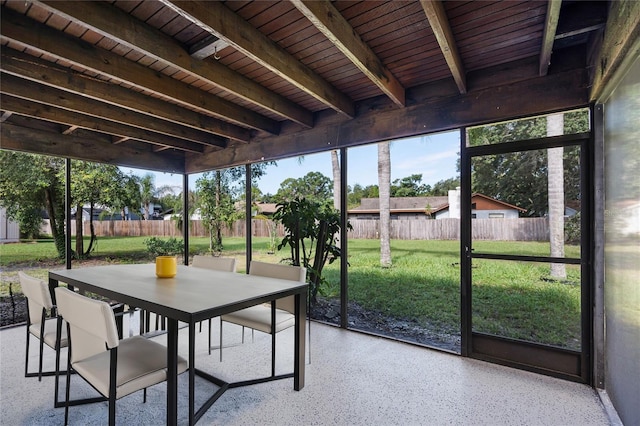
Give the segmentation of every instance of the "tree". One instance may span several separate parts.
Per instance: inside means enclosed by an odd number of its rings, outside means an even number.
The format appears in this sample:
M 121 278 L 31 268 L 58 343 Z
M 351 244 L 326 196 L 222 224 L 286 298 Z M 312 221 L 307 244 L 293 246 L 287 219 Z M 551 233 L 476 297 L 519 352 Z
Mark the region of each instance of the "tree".
M 28 154 L 17 152 L 0 150 L 0 201 L 7 210 L 7 215 L 19 223 L 22 231 L 35 237 L 39 232 L 42 221 L 41 213 L 43 209 L 48 213 L 52 234 L 59 257 L 65 257 L 65 238 L 64 219 L 65 215 L 64 202 L 64 180 L 59 179 L 65 167 L 65 162 L 61 158 Z
M 336 210 L 340 210 L 341 188 L 341 172 L 339 159 L 337 150 L 332 150 L 331 153 L 332 166 L 333 182 L 333 205 Z
M 531 217 L 543 217 L 548 214 L 548 166 L 546 149 L 475 157 L 472 162 L 472 190 L 497 199 L 526 209 L 525 215 Z M 546 117 L 538 117 L 532 119 L 516 121 L 469 129 L 469 142 L 473 145 L 481 145 L 544 137 L 546 136 Z M 565 200 L 580 200 L 580 184 L 579 161 L 580 151 L 578 147 L 570 147 L 563 150 L 564 166 Z M 579 111 L 564 114 L 564 133 L 569 134 L 587 131 L 589 117 L 586 111 Z
M 548 194 L 550 245 L 550 255 L 553 257 L 564 257 L 564 212 L 565 208 L 564 195 L 563 147 L 555 147 L 547 149 L 548 169 Z M 547 136 L 555 136 L 563 134 L 563 114 L 554 114 L 547 117 Z M 551 277 L 558 279 L 566 279 L 566 269 L 564 264 L 558 263 L 551 263 Z
M 210 245 L 209 247 L 211 251 L 220 251 L 223 249 L 222 240 L 222 227 L 230 224 L 240 217 L 234 203 L 234 193 L 231 183 L 232 173 L 227 170 L 219 170 L 204 173 L 203 176 L 196 181 L 196 186 L 198 193 L 198 204 L 200 212 L 205 228 L 209 231 Z
M 392 266 L 391 252 L 390 247 L 390 154 L 390 141 L 378 143 L 378 179 L 379 183 L 380 227 L 380 263 L 383 268 L 388 268 Z
M 140 199 L 144 212 L 144 219 L 149 220 L 151 215 L 151 203 L 153 202 L 155 195 L 154 176 L 151 174 L 146 174 L 141 178 L 139 182 L 140 190 Z
M 430 192 L 431 188 L 429 185 L 422 184 L 422 174 L 413 174 L 413 175 L 399 179 L 394 180 L 390 190 L 392 197 L 412 197 L 425 196 Z
M 94 248 L 97 238 L 93 224 L 94 210 L 97 206 L 111 208 L 120 208 L 126 193 L 123 183 L 124 176 L 117 166 L 105 164 L 73 160 L 72 165 L 71 195 L 72 205 L 76 205 L 76 246 L 75 255 L 79 258 L 86 258 Z M 83 209 L 85 205 L 89 205 L 89 217 L 90 239 L 88 248 L 84 250 L 83 227 Z
M 278 202 L 283 202 L 290 201 L 296 198 L 304 197 L 311 201 L 315 202 L 324 203 L 331 202 L 332 194 L 332 183 L 330 179 L 319 172 L 310 172 L 300 178 L 287 178 L 281 184 L 274 198 Z
M 231 168 L 204 173 L 202 177 L 196 181 L 196 188 L 195 205 L 199 210 L 203 221 L 210 234 L 210 251 L 222 251 L 222 227 L 229 226 L 236 220 L 244 217 L 244 211 L 238 208 L 236 203 L 244 198 L 245 188 L 245 167 L 234 167 Z M 275 164 L 274 162 L 251 164 L 251 182 L 253 187 L 265 173 L 267 166 Z M 252 203 L 252 199 L 247 202 Z
M 425 195 L 432 196 L 447 196 L 449 190 L 453 190 L 460 186 L 460 180 L 458 176 L 454 178 L 450 178 L 438 181 L 431 188 L 428 194 Z
M 282 223 L 286 234 L 276 249 L 280 250 L 285 247 L 289 247 L 291 255 L 290 262 L 297 266 L 303 265 L 307 270 L 311 307 L 317 303 L 317 295 L 324 280 L 322 273 L 323 268 L 327 261 L 331 263 L 341 256 L 341 251 L 337 243 L 341 225 L 339 210 L 334 209 L 328 202 L 321 203 L 301 197 L 288 201 L 278 203 L 276 211 L 273 216 L 273 220 Z M 347 229 L 351 229 L 350 223 L 346 222 Z
M 356 183 L 353 187 L 348 186 L 348 191 L 347 200 L 349 208 L 359 206 L 362 198 L 379 198 L 379 192 L 378 185 L 370 185 L 363 187 L 359 184 Z

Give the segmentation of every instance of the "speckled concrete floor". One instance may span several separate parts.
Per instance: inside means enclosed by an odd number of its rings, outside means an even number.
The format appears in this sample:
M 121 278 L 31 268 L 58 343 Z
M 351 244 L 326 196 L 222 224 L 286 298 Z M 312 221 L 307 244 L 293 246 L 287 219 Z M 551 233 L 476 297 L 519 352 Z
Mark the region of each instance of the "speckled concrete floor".
M 228 390 L 204 415 L 199 424 L 246 425 L 579 425 L 608 425 L 609 421 L 595 390 L 587 386 L 344 330 L 314 322 L 312 326 L 312 363 L 306 365 L 306 385 L 302 391 L 296 392 L 290 379 Z M 0 330 L 0 425 L 58 425 L 64 422 L 64 409 L 53 409 L 54 378 L 46 377 L 40 382 L 35 378 L 23 378 L 25 327 Z M 207 356 L 206 332 L 198 333 L 196 363 L 199 368 L 224 379 L 245 379 L 269 374 L 270 337 L 257 332 L 255 342 L 224 348 L 224 361 L 220 364 L 217 351 Z M 149 389 L 147 404 L 143 404 L 140 392 L 117 401 L 117 424 L 163 425 L 165 418 L 166 386 L 161 384 Z M 107 403 L 70 407 L 70 425 L 106 425 Z M 278 334 L 277 373 L 291 372 L 293 329 Z M 179 423 L 187 424 L 188 383 L 186 374 L 179 379 Z M 72 397 L 93 395 L 93 391 L 75 376 L 72 382 Z M 196 401 L 202 402 L 207 393 L 216 389 L 214 385 L 196 378 Z M 225 343 L 240 343 L 240 328 L 230 324 L 225 330 Z M 187 329 L 180 332 L 180 352 L 186 357 Z M 37 366 L 37 345 L 32 345 L 30 364 Z M 53 366 L 53 351 L 46 351 L 47 367 Z M 214 338 L 217 338 L 218 323 L 214 321 Z M 162 343 L 164 336 L 154 338 Z

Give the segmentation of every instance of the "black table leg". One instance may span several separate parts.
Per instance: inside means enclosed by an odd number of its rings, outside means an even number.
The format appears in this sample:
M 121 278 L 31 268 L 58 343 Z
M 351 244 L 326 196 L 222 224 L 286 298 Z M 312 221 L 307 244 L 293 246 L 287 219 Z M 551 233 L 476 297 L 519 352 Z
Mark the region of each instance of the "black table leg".
M 166 425 L 177 425 L 177 392 L 178 378 L 177 373 L 178 351 L 178 321 L 172 318 L 168 318 L 167 349 L 167 416 Z

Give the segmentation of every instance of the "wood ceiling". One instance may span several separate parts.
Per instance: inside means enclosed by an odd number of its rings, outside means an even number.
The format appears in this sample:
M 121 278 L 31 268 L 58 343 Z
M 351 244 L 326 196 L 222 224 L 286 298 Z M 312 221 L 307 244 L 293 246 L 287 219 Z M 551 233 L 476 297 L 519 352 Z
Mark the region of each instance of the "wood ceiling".
M 1 32 L 1 94 L 2 148 L 56 155 L 161 171 L 189 173 L 439 131 L 491 121 L 582 106 L 595 99 L 638 35 L 639 2 L 557 1 L 251 1 L 2 1 Z

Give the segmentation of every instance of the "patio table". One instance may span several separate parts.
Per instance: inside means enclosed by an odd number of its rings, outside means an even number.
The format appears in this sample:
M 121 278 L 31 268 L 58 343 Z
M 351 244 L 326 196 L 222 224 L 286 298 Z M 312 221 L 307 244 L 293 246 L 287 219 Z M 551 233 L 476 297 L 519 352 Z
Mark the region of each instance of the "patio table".
M 189 334 L 189 424 L 195 424 L 206 411 L 227 389 L 268 381 L 294 377 L 294 390 L 299 391 L 304 387 L 305 367 L 305 332 L 307 284 L 303 283 L 266 277 L 188 267 L 180 264 L 175 278 L 157 278 L 155 274 L 155 264 L 135 264 L 131 265 L 113 265 L 54 271 L 49 271 L 49 283 L 52 288 L 62 282 L 73 288 L 95 293 L 167 317 L 168 372 L 167 377 L 167 425 L 177 425 L 177 392 L 178 322 L 188 323 Z M 271 302 L 272 309 L 275 309 L 275 299 L 295 295 L 295 318 L 294 359 L 293 373 L 272 376 L 234 383 L 227 383 L 195 368 L 195 323 L 265 302 Z M 219 389 L 195 412 L 194 403 L 195 373 L 218 385 Z

